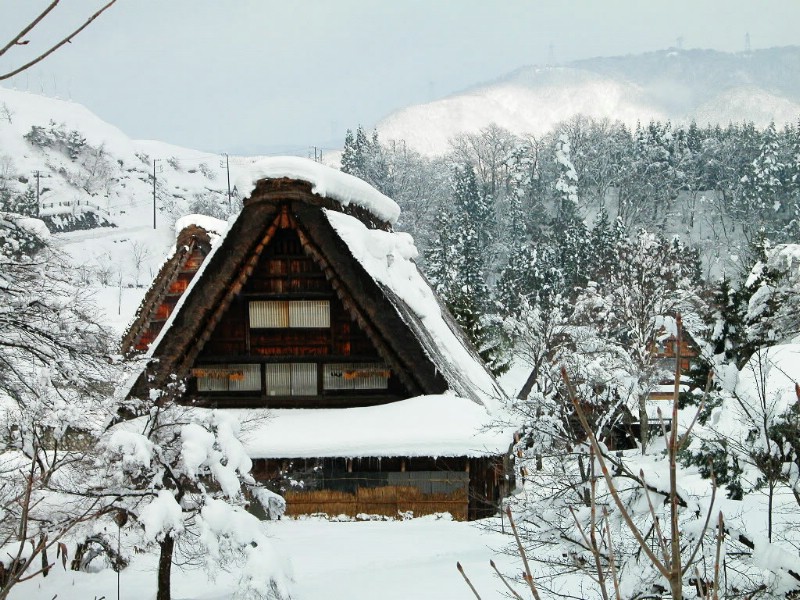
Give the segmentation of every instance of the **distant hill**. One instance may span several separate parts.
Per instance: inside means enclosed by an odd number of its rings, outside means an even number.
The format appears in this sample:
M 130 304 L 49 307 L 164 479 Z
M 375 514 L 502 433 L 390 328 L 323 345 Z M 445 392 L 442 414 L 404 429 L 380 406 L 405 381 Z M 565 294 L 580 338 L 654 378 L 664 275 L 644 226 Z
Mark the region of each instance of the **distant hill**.
M 40 200 L 38 214 L 56 231 L 87 214 L 95 214 L 99 221 L 119 227 L 153 225 L 153 167 L 156 160 L 156 200 L 158 221 L 166 221 L 174 217 L 174 207 L 179 204 L 179 210 L 203 195 L 214 201 L 227 200 L 227 181 L 225 169 L 220 167 L 220 156 L 196 151 L 159 142 L 132 140 L 117 128 L 103 121 L 80 104 L 7 89 L 0 88 L 0 185 L 7 195 L 35 194 L 35 180 L 38 172 Z
M 173 229 L 175 219 L 190 212 L 201 212 L 225 218 L 236 206 L 236 189 L 233 193 L 234 208 L 229 206 L 225 157 L 155 141 L 132 140 L 117 128 L 105 122 L 80 104 L 0 87 L 0 210 L 18 211 L 21 203 L 29 214 L 39 215 L 54 234 L 53 242 L 93 285 L 98 301 L 106 307 L 106 321 L 118 331 L 123 329 L 165 257 L 173 252 L 175 237 Z M 256 158 L 230 156 L 231 182 L 247 171 Z M 156 169 L 155 228 L 154 223 L 153 178 L 154 160 Z M 37 211 L 36 200 L 37 173 L 40 197 Z
M 724 124 L 746 120 L 765 127 L 769 122 L 784 123 L 800 118 L 800 47 L 793 46 L 742 53 L 727 53 L 709 50 L 667 50 L 637 55 L 581 60 L 554 67 L 523 67 L 502 77 L 439 100 L 398 110 L 382 120 L 377 126 L 383 140 L 405 140 L 408 145 L 426 154 L 437 154 L 445 151 L 449 139 L 460 133 L 478 131 L 492 122 L 517 133 L 540 135 L 550 130 L 557 123 L 578 114 L 600 119 L 620 120 L 631 126 L 654 119 L 686 122 L 694 119 L 699 123 Z

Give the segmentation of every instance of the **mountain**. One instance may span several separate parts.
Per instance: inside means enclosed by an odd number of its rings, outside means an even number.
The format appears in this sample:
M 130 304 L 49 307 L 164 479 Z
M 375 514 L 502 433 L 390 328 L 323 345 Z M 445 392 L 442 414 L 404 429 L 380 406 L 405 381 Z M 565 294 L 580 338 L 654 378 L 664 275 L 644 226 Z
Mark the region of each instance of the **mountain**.
M 376 125 L 383 140 L 405 140 L 408 145 L 425 154 L 441 154 L 447 150 L 448 141 L 457 134 L 475 132 L 493 123 L 519 134 L 543 135 L 558 123 L 578 114 L 600 119 L 621 120 L 630 126 L 653 119 L 719 124 L 747 120 L 763 127 L 770 122 L 785 123 L 800 118 L 800 47 L 793 46 L 742 53 L 727 53 L 708 50 L 667 50 L 637 55 L 582 60 L 551 67 L 524 67 L 495 80 L 433 102 L 407 107 L 389 115 Z

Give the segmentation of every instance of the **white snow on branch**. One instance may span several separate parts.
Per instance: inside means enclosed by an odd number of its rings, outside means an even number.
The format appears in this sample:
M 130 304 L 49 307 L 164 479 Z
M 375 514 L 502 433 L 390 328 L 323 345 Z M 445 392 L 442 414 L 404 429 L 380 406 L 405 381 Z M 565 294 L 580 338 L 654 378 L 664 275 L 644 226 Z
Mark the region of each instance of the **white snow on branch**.
M 139 518 L 145 529 L 145 534 L 148 539 L 158 541 L 163 540 L 166 535 L 174 536 L 182 532 L 184 528 L 182 509 L 170 491 L 162 489 L 158 492 L 158 496 L 149 504 L 142 509 Z

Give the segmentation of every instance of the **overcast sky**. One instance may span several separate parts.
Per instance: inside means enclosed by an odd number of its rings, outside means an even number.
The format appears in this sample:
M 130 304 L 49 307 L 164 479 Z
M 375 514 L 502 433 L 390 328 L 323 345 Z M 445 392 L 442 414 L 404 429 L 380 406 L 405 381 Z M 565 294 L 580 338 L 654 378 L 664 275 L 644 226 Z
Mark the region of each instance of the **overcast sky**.
M 674 46 L 680 35 L 684 47 L 742 51 L 749 32 L 752 49 L 799 44 L 800 0 L 579 0 L 537 1 L 509 0 L 120 0 L 70 44 L 30 71 L 2 84 L 78 101 L 134 138 L 159 140 L 210 151 L 235 153 L 291 144 L 299 146 L 327 145 L 361 122 L 368 128 L 397 108 L 434 99 L 499 76 L 523 65 L 548 63 L 550 48 L 556 61 L 644 52 Z M 49 23 L 24 46 L 0 58 L 0 71 L 4 71 L 105 3 L 100 0 L 63 0 Z M 0 0 L 0 46 L 47 2 L 40 0 Z

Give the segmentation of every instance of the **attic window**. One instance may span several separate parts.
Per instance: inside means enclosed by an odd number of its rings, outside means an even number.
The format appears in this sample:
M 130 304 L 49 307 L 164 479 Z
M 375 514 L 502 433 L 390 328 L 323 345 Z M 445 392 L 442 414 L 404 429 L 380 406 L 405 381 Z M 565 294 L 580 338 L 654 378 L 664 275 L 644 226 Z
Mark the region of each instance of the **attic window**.
M 230 364 L 226 365 L 201 366 L 192 370 L 192 374 L 197 377 L 197 391 L 202 392 L 235 391 L 257 391 L 261 389 L 261 370 L 259 364 Z
M 326 300 L 305 300 L 303 301 L 250 301 L 249 306 L 250 327 L 255 328 L 330 328 L 330 302 Z

